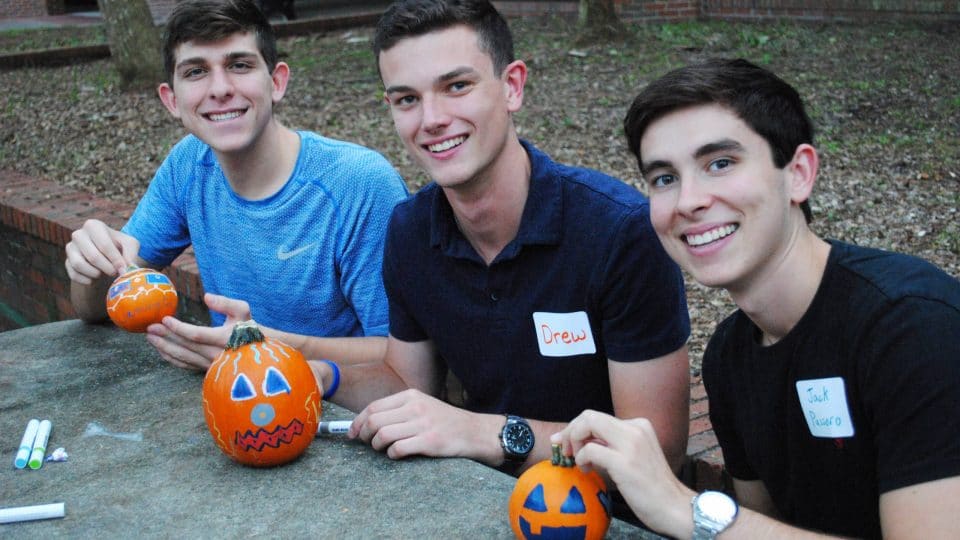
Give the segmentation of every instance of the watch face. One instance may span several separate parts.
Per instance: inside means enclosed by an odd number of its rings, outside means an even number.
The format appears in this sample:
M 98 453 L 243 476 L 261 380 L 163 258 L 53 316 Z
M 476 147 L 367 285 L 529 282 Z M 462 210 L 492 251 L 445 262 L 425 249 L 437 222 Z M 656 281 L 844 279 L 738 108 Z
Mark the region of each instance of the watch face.
M 711 519 L 719 523 L 727 523 L 733 519 L 737 513 L 737 505 L 730 497 L 722 493 L 713 491 L 707 491 L 700 495 L 697 500 L 697 505 L 702 513 Z
M 522 455 L 528 454 L 532 449 L 534 445 L 534 440 L 531 429 L 528 425 L 520 423 L 513 423 L 506 426 L 504 430 L 504 446 L 512 453 Z

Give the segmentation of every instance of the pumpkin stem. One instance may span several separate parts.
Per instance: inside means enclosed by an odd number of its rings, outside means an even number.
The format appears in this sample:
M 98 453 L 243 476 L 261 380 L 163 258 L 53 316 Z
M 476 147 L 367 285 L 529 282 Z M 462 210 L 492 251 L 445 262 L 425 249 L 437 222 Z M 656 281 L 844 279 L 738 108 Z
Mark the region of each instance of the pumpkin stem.
M 552 444 L 552 448 L 551 464 L 555 466 L 568 467 L 574 466 L 575 462 L 573 456 L 566 456 L 562 455 L 562 446 L 559 444 Z
M 247 321 L 243 321 L 236 323 L 227 344 L 227 348 L 232 349 L 236 349 L 247 344 L 264 341 L 264 335 L 253 319 Z

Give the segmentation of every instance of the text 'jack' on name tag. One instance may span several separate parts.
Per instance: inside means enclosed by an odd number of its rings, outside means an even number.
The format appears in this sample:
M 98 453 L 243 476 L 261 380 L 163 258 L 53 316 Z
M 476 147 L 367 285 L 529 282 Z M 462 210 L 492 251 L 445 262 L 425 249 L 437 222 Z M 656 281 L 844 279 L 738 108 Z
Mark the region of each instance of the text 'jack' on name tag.
M 811 433 L 814 437 L 829 438 L 837 438 L 852 437 L 854 433 L 854 427 L 850 416 L 843 377 L 832 377 L 797 381 L 796 386 L 801 407 Z

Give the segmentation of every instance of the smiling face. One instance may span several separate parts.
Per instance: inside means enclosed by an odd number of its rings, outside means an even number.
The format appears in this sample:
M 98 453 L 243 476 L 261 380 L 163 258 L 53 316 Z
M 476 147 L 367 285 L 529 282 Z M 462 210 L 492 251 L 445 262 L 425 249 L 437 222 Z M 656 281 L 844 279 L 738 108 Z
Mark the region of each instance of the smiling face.
M 725 288 L 735 293 L 744 290 L 776 269 L 799 233 L 807 227 L 798 203 L 806 199 L 812 187 L 812 177 L 806 177 L 805 161 L 813 150 L 809 145 L 801 145 L 791 162 L 781 169 L 775 168 L 769 144 L 730 110 L 718 105 L 705 105 L 683 109 L 667 114 L 650 124 L 640 141 L 643 175 L 649 185 L 652 223 L 666 252 L 699 282 L 708 286 Z
M 496 73 L 490 56 L 479 48 L 476 31 L 461 25 L 401 40 L 394 46 L 381 52 L 379 62 L 386 98 L 398 133 L 408 152 L 441 187 L 456 187 L 468 184 L 473 180 L 494 174 L 501 154 L 510 138 L 515 136 L 511 114 L 520 108 L 526 69 L 522 62 L 516 61 L 508 65 L 502 74 Z
M 238 33 L 217 42 L 185 42 L 177 47 L 172 87 L 166 83 L 160 85 L 158 92 L 168 111 L 182 122 L 185 128 L 221 154 L 248 151 L 254 148 L 272 124 L 273 105 L 283 97 L 289 72 L 286 64 L 278 63 L 272 75 L 258 50 L 255 36 L 251 33 Z

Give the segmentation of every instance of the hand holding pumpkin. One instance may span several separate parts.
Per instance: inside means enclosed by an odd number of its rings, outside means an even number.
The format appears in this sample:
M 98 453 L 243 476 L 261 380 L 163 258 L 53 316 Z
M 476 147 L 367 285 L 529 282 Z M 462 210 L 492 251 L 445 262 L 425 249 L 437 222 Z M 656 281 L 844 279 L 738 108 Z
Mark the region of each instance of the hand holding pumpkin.
M 73 231 L 70 242 L 65 247 L 66 256 L 65 265 L 69 278 L 73 281 L 83 285 L 91 285 L 94 281 L 106 276 L 116 276 L 122 274 L 131 262 L 138 262 L 139 241 L 133 237 L 109 227 L 102 221 L 90 219 L 79 229 Z
M 595 468 L 605 471 L 636 515 L 648 526 L 657 531 L 676 537 L 689 537 L 692 531 L 692 517 L 690 502 L 695 493 L 681 483 L 670 468 L 651 423 L 643 418 L 624 420 L 602 413 L 588 410 L 582 413 L 560 432 L 550 437 L 553 443 L 562 445 L 564 455 L 574 455 L 577 464 L 589 470 Z
M 160 324 L 154 324 L 147 327 L 147 339 L 157 350 L 163 358 L 174 366 L 186 369 L 206 371 L 212 362 L 223 350 L 227 343 L 234 326 L 238 322 L 251 319 L 249 304 L 242 300 L 231 299 L 224 296 L 207 293 L 203 299 L 209 308 L 226 316 L 224 325 L 216 327 L 198 326 L 181 321 L 173 317 L 164 317 Z

